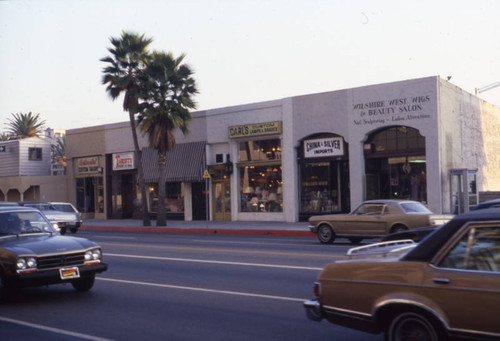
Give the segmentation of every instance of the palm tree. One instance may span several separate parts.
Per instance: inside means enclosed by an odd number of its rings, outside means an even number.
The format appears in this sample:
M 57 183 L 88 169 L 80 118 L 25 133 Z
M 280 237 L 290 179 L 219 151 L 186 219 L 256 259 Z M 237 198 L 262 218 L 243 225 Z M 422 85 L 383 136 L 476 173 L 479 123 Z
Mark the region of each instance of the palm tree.
M 12 114 L 13 119 L 8 119 L 9 123 L 7 124 L 9 128 L 8 132 L 13 138 L 19 139 L 31 137 L 38 136 L 43 133 L 43 129 L 45 124 L 44 120 L 42 121 L 39 113 L 34 115 L 31 111 L 27 114 L 21 113 Z
M 11 138 L 11 134 L 10 134 L 3 132 L 0 135 L 0 141 L 7 141 Z
M 143 226 L 151 226 L 151 221 L 148 212 L 146 197 L 146 191 L 143 168 L 137 135 L 135 117 L 138 111 L 138 102 L 137 93 L 140 86 L 138 82 L 137 75 L 145 66 L 149 55 L 147 49 L 152 42 L 152 38 L 146 38 L 142 35 L 123 31 L 120 38 L 110 38 L 112 46 L 108 50 L 111 55 L 100 60 L 109 64 L 103 70 L 102 84 L 107 84 L 107 91 L 110 97 L 114 100 L 124 93 L 123 109 L 129 113 L 130 126 L 132 131 L 135 153 L 135 157 L 137 161 L 139 184 L 142 198 Z
M 193 73 L 188 65 L 182 63 L 184 55 L 174 59 L 173 53 L 153 52 L 149 64 L 141 75 L 141 87 L 138 122 L 142 132 L 148 136 L 149 146 L 158 150 L 159 179 L 158 183 L 159 193 L 159 202 L 157 222 L 157 226 L 166 226 L 166 210 L 164 205 L 166 194 L 165 190 L 166 172 L 166 153 L 175 146 L 175 138 L 173 134 L 174 129 L 179 128 L 185 135 L 188 131 L 188 123 L 192 118 L 190 110 L 197 106 L 191 97 L 198 92 L 195 81 L 192 77 Z
M 59 163 L 63 166 L 64 170 L 64 174 L 66 174 L 67 163 L 66 158 L 67 160 L 66 153 L 66 140 L 65 135 L 62 139 L 60 138 L 57 139 L 57 143 L 52 145 L 51 144 L 52 158 L 53 163 Z

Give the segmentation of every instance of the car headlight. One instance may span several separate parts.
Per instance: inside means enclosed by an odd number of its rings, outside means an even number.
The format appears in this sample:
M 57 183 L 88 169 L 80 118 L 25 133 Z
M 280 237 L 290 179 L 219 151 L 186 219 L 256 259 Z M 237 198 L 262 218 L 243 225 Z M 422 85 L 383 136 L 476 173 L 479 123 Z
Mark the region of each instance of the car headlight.
M 17 270 L 21 270 L 36 269 L 37 267 L 37 262 L 36 258 L 32 257 L 19 257 L 17 260 L 16 266 Z
M 60 232 L 60 228 L 58 224 L 54 222 L 51 223 L 54 229 L 58 232 Z
M 97 249 L 99 248 L 95 249 L 94 249 L 86 251 L 85 256 L 85 261 L 91 261 L 100 260 L 102 257 L 102 253 L 101 249 Z

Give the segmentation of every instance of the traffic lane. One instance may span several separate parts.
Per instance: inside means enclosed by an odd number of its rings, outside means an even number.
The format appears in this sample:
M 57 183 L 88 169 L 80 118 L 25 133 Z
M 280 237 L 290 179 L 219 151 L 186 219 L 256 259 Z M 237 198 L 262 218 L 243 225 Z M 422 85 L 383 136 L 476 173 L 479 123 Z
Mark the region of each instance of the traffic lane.
M 221 290 L 239 291 L 257 294 L 289 296 L 304 300 L 311 298 L 312 294 L 312 283 L 316 280 L 321 268 L 290 268 L 286 266 L 262 264 L 255 263 L 251 264 L 223 263 L 181 261 L 159 258 L 152 260 L 148 258 L 137 258 L 123 255 L 107 256 L 109 269 L 101 278 L 136 281 L 146 280 L 156 283 L 167 283 L 171 285 L 176 285 Z

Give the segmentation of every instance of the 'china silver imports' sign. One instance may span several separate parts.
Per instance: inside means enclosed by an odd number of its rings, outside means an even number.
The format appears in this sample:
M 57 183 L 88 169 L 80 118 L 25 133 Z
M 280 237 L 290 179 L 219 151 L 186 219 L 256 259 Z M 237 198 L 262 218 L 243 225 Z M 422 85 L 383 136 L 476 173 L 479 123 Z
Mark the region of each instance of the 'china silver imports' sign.
M 329 157 L 338 157 L 344 155 L 344 146 L 342 137 L 334 137 L 330 138 L 324 138 L 320 139 L 308 140 L 304 141 L 304 155 L 306 158 Z

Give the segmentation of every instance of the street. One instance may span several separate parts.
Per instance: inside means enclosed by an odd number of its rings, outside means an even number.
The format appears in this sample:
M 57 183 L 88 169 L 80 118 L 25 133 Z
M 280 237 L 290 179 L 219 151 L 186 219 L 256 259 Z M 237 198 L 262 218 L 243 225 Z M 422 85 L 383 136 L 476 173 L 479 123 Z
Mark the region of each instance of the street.
M 18 298 L 0 306 L 0 339 L 37 340 L 275 340 L 383 340 L 382 336 L 363 333 L 334 325 L 324 321 L 317 323 L 307 319 L 301 302 L 312 297 L 312 284 L 323 266 L 335 259 L 343 258 L 347 249 L 353 245 L 341 240 L 333 245 L 320 245 L 315 237 L 244 236 L 81 231 L 76 235 L 97 241 L 103 248 L 104 260 L 109 266 L 108 271 L 99 275 L 92 290 L 86 293 L 77 293 L 69 284 L 23 290 Z

